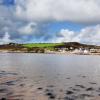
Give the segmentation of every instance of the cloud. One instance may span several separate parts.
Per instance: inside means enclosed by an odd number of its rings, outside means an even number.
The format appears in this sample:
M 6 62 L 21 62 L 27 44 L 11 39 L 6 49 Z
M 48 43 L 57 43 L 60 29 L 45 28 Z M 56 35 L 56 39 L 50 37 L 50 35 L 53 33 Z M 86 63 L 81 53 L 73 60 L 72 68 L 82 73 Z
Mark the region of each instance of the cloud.
M 97 26 L 91 26 L 81 29 L 79 32 L 71 31 L 67 29 L 61 29 L 60 32 L 59 31 L 56 35 L 56 37 L 52 38 L 52 42 L 78 42 L 92 44 L 98 44 L 96 45 L 100 44 L 100 25 L 95 25 Z
M 7 4 L 7 2 L 6 1 L 10 1 L 10 0 L 5 0 L 6 4 L 5 3 L 4 4 L 1 4 L 1 0 L 0 1 L 0 43 L 3 40 L 3 41 L 7 39 L 4 38 L 5 37 L 5 32 L 8 32 L 10 36 L 10 37 L 8 36 L 9 37 L 8 40 L 12 40 L 16 42 L 20 42 L 23 43 L 23 42 L 33 42 L 33 41 L 40 42 L 40 41 L 43 41 L 43 42 L 64 42 L 67 41 L 78 41 L 78 42 L 90 43 L 91 42 L 92 43 L 100 44 L 99 39 L 100 39 L 100 13 L 99 13 L 99 10 L 100 10 L 100 0 L 11 0 L 12 3 L 10 4 L 9 3 Z M 79 32 L 76 32 L 76 31 L 70 30 L 64 27 L 64 29 L 61 29 L 61 30 L 57 30 L 57 33 L 55 33 L 54 32 L 50 34 L 48 31 L 47 24 L 52 23 L 52 22 L 64 22 L 64 21 L 67 22 L 77 23 L 77 24 L 81 23 L 81 24 L 84 24 L 87 25 L 95 25 L 95 26 L 86 27 L 87 28 L 79 29 Z M 2 36 L 4 39 L 2 39 Z M 10 5 L 8 6 L 8 4 Z
M 36 30 L 36 23 L 29 23 L 28 25 L 24 26 L 22 26 L 22 27 L 18 29 L 18 32 L 21 34 L 28 35 L 33 34 Z
M 82 23 L 88 24 L 89 23 L 100 23 L 100 15 L 99 11 L 100 7 L 100 0 L 56 0 L 58 1 L 54 0 L 16 0 L 16 5 L 17 3 L 16 8 L 15 15 L 20 19 L 32 21 L 68 21 Z
M 8 32 L 6 32 L 2 38 L 0 40 L 0 44 L 7 44 L 13 41 L 10 39 L 10 36 Z

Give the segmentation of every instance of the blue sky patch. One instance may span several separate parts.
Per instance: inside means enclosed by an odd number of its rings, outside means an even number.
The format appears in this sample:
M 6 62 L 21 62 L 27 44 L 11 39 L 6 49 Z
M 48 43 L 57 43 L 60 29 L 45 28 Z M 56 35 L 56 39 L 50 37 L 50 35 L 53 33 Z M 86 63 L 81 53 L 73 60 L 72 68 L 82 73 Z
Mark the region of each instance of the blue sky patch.
M 1 4 L 8 6 L 13 5 L 15 4 L 15 0 L 1 0 L 0 3 Z

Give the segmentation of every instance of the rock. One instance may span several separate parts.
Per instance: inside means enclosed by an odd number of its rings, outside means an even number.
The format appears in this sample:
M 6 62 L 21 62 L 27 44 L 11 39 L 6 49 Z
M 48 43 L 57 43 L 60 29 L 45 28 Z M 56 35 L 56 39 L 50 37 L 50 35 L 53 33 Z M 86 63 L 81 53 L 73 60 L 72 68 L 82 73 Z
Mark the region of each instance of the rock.
M 8 100 L 5 98 L 1 98 L 1 100 Z
M 86 94 L 80 94 L 78 97 L 81 99 L 83 99 L 87 97 L 94 97 L 92 95 Z
M 50 99 L 55 99 L 56 97 L 53 93 L 49 92 L 45 94 L 48 96 L 49 96 Z
M 57 98 L 56 97 L 55 95 L 52 95 L 48 98 L 53 99 Z
M 74 85 L 81 88 L 86 88 L 82 85 Z
M 51 93 L 50 92 L 46 93 L 46 95 L 50 96 L 54 94 Z
M 41 90 L 44 88 L 40 87 L 36 89 Z
M 92 82 L 88 82 L 91 84 L 96 84 L 98 83 Z
M 89 88 L 87 88 L 86 91 L 93 91 L 95 89 L 91 87 Z
M 15 85 L 15 81 L 9 81 L 5 83 L 3 83 L 9 86 L 10 85 Z
M 8 92 L 7 91 L 7 89 L 0 89 L 0 93 Z
M 69 95 L 73 94 L 75 92 L 71 91 L 67 91 L 66 94 Z

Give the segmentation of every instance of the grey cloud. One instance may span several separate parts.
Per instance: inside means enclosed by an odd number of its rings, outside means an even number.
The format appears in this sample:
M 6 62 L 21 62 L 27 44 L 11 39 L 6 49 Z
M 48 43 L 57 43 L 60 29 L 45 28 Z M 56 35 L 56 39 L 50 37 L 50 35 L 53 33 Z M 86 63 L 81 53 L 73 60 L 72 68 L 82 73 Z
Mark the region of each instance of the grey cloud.
M 82 23 L 100 23 L 100 15 L 99 11 L 100 7 L 100 0 L 56 0 L 58 1 L 54 0 L 17 0 L 16 10 L 15 15 L 20 19 L 36 21 L 55 21 L 53 20 L 60 21 L 68 21 Z

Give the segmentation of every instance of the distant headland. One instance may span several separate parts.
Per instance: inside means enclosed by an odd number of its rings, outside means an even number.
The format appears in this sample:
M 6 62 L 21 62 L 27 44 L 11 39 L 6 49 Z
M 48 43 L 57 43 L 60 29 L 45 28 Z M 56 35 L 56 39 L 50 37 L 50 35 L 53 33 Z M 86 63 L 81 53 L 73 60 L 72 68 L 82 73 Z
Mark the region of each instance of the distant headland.
M 73 42 L 65 42 L 61 43 L 30 43 L 24 44 L 12 43 L 4 44 L 0 45 L 0 52 L 6 53 L 4 52 L 11 53 L 56 53 L 60 54 L 58 53 L 64 54 L 62 53 L 67 54 L 95 54 L 100 55 L 100 46 L 95 45 L 81 44 L 83 43 Z

